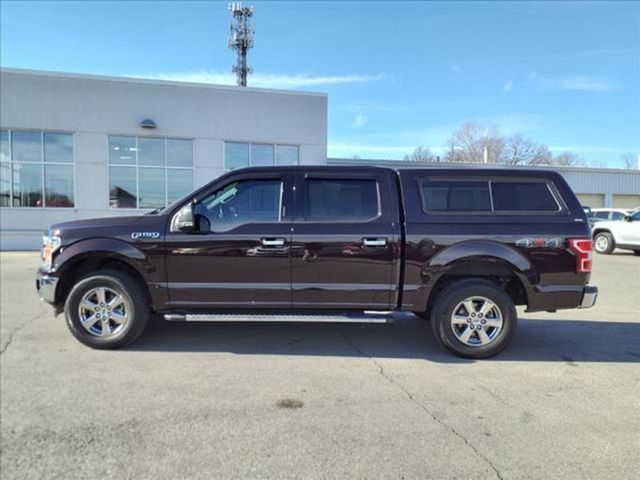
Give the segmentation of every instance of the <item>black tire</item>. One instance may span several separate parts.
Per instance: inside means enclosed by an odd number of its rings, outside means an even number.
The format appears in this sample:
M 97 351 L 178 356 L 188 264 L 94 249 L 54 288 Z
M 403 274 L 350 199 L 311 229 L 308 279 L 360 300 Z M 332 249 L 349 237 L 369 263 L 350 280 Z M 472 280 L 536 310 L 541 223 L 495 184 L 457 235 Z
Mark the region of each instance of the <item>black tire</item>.
M 615 248 L 615 241 L 612 235 L 608 232 L 600 232 L 595 235 L 594 240 L 594 249 L 597 253 L 602 254 L 611 254 Z
M 467 279 L 453 283 L 441 292 L 436 299 L 433 307 L 431 323 L 435 337 L 443 346 L 456 355 L 467 358 L 479 359 L 491 357 L 501 352 L 507 347 L 514 335 L 517 327 L 517 314 L 513 301 L 505 291 L 490 281 L 479 279 Z M 491 309 L 486 315 L 484 325 L 480 325 L 482 314 L 474 312 L 478 317 L 473 320 L 474 324 L 462 324 L 454 325 L 454 309 L 458 312 L 466 312 L 466 307 L 457 308 L 463 301 L 473 297 L 481 297 L 488 300 L 497 306 L 498 310 Z M 463 342 L 454 331 L 466 333 L 471 332 L 467 342 L 476 342 L 473 346 Z M 486 338 L 491 337 L 489 343 L 482 345 L 481 334 L 479 330 L 483 330 Z M 503 319 L 500 328 L 489 326 L 490 322 L 498 322 L 499 316 Z M 473 304 L 480 307 L 485 304 L 479 300 Z M 470 316 L 471 314 L 465 313 L 459 316 Z
M 640 256 L 640 250 L 635 250 L 633 251 L 634 255 L 639 256 Z
M 144 332 L 149 320 L 150 310 L 146 294 L 142 287 L 136 279 L 123 272 L 115 270 L 106 270 L 96 272 L 82 278 L 72 289 L 66 300 L 64 309 L 67 326 L 76 339 L 87 346 L 98 349 L 112 349 L 124 346 L 134 341 Z M 122 325 L 111 319 L 111 308 L 109 308 L 109 319 L 105 321 L 106 307 L 102 308 L 96 315 L 103 320 L 93 320 L 92 333 L 82 324 L 79 307 L 83 297 L 101 289 L 107 292 L 111 299 L 115 299 L 113 292 L 120 296 L 122 306 L 114 308 L 113 314 L 125 312 L 127 320 Z M 114 332 L 105 336 L 100 336 L 103 329 L 106 323 L 107 332 Z M 93 310 L 89 309 L 87 315 Z M 121 309 L 117 313 L 116 308 Z

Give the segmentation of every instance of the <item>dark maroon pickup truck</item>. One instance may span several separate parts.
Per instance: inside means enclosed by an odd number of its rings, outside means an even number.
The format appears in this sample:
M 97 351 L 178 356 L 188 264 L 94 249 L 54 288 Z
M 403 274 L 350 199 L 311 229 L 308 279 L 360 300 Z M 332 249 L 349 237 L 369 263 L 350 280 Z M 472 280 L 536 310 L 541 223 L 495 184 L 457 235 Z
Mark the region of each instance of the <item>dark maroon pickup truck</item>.
M 36 284 L 40 297 L 65 313 L 68 326 L 78 341 L 95 348 L 116 348 L 135 340 L 144 330 L 152 311 L 171 321 L 244 321 L 387 322 L 398 311 L 409 311 L 431 321 L 436 338 L 453 353 L 470 358 L 485 358 L 504 350 L 516 331 L 516 304 L 533 311 L 593 307 L 598 289 L 588 285 L 592 263 L 592 242 L 585 212 L 561 175 L 550 171 L 483 169 L 391 169 L 371 167 L 298 167 L 247 168 L 228 173 L 161 211 L 133 217 L 84 220 L 53 225 L 43 238 L 43 266 L 38 270 Z

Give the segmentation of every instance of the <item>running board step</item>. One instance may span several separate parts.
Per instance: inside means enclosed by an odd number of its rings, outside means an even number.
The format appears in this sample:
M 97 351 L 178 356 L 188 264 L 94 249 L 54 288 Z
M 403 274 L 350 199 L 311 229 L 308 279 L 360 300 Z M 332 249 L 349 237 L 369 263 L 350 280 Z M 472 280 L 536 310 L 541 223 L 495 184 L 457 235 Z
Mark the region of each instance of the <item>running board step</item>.
M 209 314 L 164 314 L 165 320 L 173 322 L 299 322 L 322 323 L 391 323 L 393 320 L 393 312 L 374 312 L 368 313 L 349 314 L 262 314 L 235 314 L 231 313 Z

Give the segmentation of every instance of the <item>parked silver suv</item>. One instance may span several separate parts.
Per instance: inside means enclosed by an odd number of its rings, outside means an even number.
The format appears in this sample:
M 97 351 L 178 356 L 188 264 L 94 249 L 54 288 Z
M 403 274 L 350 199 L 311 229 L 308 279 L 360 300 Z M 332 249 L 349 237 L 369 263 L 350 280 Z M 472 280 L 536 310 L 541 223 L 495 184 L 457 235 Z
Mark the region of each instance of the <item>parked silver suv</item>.
M 617 208 L 593 208 L 591 214 L 594 218 L 600 221 L 613 220 L 623 221 L 633 210 Z
M 593 224 L 592 229 L 592 234 L 594 241 L 594 249 L 601 254 L 611 254 L 615 248 L 630 250 L 634 251 L 635 255 L 640 255 L 640 209 L 626 216 L 622 221 L 611 220 L 607 221 L 600 221 Z

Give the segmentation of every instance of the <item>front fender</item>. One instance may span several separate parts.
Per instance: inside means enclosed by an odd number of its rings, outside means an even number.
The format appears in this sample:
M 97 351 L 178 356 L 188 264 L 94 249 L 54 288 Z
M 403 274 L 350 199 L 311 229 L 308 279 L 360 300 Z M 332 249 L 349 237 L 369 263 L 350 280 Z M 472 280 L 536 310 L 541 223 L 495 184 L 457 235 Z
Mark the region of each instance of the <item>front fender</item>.
M 130 244 L 117 239 L 105 238 L 91 238 L 93 239 L 82 240 L 62 248 L 61 252 L 55 257 L 51 273 L 58 276 L 64 274 L 65 270 L 80 257 L 89 254 L 106 258 L 113 258 L 123 261 L 132 267 L 144 278 L 154 271 L 154 267 L 144 252 Z
M 150 254 L 145 254 L 144 250 L 118 239 L 104 238 L 94 238 L 79 241 L 63 248 L 55 257 L 52 269 L 43 273 L 59 278 L 54 294 L 55 302 L 58 306 L 64 302 L 64 292 L 68 292 L 70 285 L 67 281 L 74 276 L 74 271 L 92 266 L 91 262 L 116 261 L 124 264 L 137 274 L 148 291 L 154 308 L 163 308 L 168 300 L 165 289 L 160 288 L 164 281 L 163 255 L 161 250 L 151 246 Z M 153 262 L 152 256 L 156 256 Z

